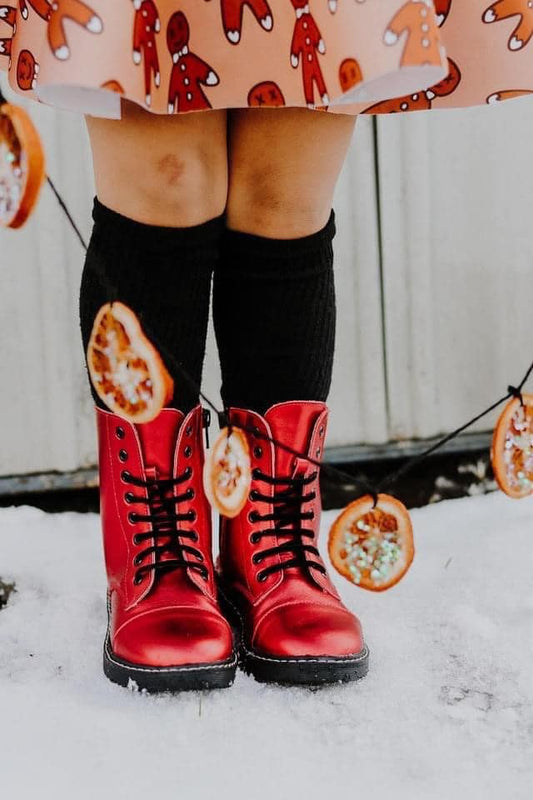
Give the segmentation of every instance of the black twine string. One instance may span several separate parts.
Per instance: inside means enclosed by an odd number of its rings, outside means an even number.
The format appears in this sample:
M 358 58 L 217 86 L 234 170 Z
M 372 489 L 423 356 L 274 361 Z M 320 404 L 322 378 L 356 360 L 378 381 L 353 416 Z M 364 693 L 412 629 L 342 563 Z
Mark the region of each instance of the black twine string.
M 518 398 L 523 406 L 524 402 L 521 390 L 533 370 L 533 362 L 517 387 L 509 384 L 508 393 L 486 409 L 418 455 L 409 459 L 402 467 L 385 475 L 379 482 L 373 483 L 360 473 L 353 475 L 298 451 L 251 426 L 240 425 L 239 429 L 270 442 L 275 446 L 320 468 L 334 478 L 359 488 L 363 494 L 369 494 L 373 501 L 373 508 L 377 505 L 378 495 L 384 488 L 393 484 L 402 476 L 425 460 L 433 453 L 490 412 L 512 397 Z M 148 337 L 167 362 L 213 411 L 217 416 L 221 427 L 228 427 L 228 436 L 231 431 L 229 409 L 220 410 L 205 394 L 183 366 L 157 337 L 146 323 L 141 312 L 139 318 Z M 88 248 L 61 195 L 50 179 L 46 178 L 60 205 L 84 250 Z M 97 271 L 104 287 L 110 297 L 118 298 L 118 290 L 109 280 L 99 265 Z M 0 91 L 0 102 L 2 96 Z

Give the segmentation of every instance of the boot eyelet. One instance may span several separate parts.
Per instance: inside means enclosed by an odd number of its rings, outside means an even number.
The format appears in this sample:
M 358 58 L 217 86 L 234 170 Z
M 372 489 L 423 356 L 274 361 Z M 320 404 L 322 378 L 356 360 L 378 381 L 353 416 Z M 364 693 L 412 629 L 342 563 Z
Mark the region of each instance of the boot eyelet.
M 257 445 L 254 449 L 254 457 L 259 458 L 261 458 L 263 454 L 263 452 L 262 447 L 258 446 Z
M 185 479 L 192 477 L 193 473 L 193 471 L 191 467 L 189 465 L 185 470 L 184 475 Z
M 253 523 L 259 521 L 258 519 L 257 512 L 253 511 L 250 511 L 248 515 L 248 521 Z
M 262 583 L 263 582 L 267 579 L 268 575 L 264 575 L 266 574 L 263 572 L 258 572 L 256 576 L 258 582 Z
M 188 446 L 185 447 L 184 452 L 185 457 L 189 458 L 192 454 L 192 447 L 188 445 Z
M 128 492 L 125 493 L 124 498 L 125 502 L 129 504 L 133 503 L 135 498 L 134 497 L 133 493 L 128 491 Z
M 133 565 L 137 567 L 138 566 L 140 566 L 143 560 L 143 557 L 139 554 L 135 556 L 133 560 Z
M 187 512 L 187 519 L 193 521 L 195 521 L 197 518 L 197 514 L 195 510 L 192 509 Z
M 187 499 L 194 499 L 195 496 L 195 492 L 193 488 L 189 488 L 186 495 Z
M 123 470 L 120 477 L 123 482 L 130 483 L 131 479 L 131 476 L 129 472 L 125 470 Z
M 324 433 L 324 428 L 322 425 L 319 430 L 319 433 L 320 437 L 323 437 Z
M 187 426 L 187 427 L 185 432 L 187 436 L 191 436 L 193 431 L 193 426 L 191 425 Z
M 321 452 L 321 448 L 317 448 L 316 453 L 316 457 L 318 458 L 320 456 Z
M 143 575 L 140 575 L 136 574 L 133 581 L 134 585 L 139 585 L 143 580 L 144 579 Z
M 258 498 L 258 492 L 255 490 L 251 490 L 251 491 L 249 494 L 249 499 L 252 501 L 256 501 Z
M 258 436 L 259 436 L 261 432 L 259 427 L 258 426 L 254 426 L 253 431 L 253 435 L 257 437 Z
M 115 431 L 117 439 L 124 439 L 125 437 L 125 431 L 123 427 L 118 426 Z
M 127 461 L 128 459 L 128 454 L 126 450 L 122 449 L 119 452 L 118 456 L 120 461 L 123 462 Z
M 263 559 L 262 555 L 259 553 L 255 553 L 252 558 L 252 562 L 254 565 L 258 565 Z
M 199 540 L 199 536 L 197 532 L 193 531 L 191 533 L 191 541 L 197 543 Z
M 258 478 L 259 480 L 262 476 L 261 470 L 258 468 L 254 468 L 252 471 L 252 477 L 257 480 Z
M 257 532 L 255 532 L 250 535 L 249 540 L 251 544 L 258 544 L 260 540 L 260 538 Z
M 133 544 L 137 546 L 141 544 L 143 540 L 140 534 L 135 534 L 133 537 Z
M 136 514 L 133 512 L 129 512 L 128 515 L 128 522 L 131 524 L 135 524 L 139 521 Z

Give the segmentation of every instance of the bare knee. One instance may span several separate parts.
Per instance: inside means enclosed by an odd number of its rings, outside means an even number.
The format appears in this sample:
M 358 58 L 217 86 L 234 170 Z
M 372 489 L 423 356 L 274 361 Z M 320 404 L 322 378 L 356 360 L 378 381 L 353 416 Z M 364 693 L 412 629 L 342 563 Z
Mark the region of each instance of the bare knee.
M 330 213 L 332 200 L 330 192 L 316 182 L 311 174 L 278 174 L 269 170 L 257 169 L 253 165 L 237 174 L 232 172 L 228 202 L 228 224 L 236 229 L 276 238 L 295 238 L 311 234 L 321 229 L 326 223 Z
M 145 158 L 144 162 L 134 169 L 134 175 L 132 175 L 131 163 L 124 163 L 123 168 L 123 180 L 128 181 L 145 213 L 154 215 L 159 219 L 177 220 L 182 225 L 196 224 L 221 214 L 225 206 L 227 194 L 227 159 L 219 159 L 204 151 L 201 147 L 192 144 L 179 150 L 157 148 Z
M 97 192 L 101 202 L 127 216 L 149 224 L 169 226 L 188 226 L 198 224 L 222 213 L 226 204 L 227 192 L 227 155 L 225 133 L 225 120 L 223 115 L 187 115 L 190 119 L 156 118 L 143 112 L 129 110 L 120 122 L 88 119 L 88 125 L 93 153 Z

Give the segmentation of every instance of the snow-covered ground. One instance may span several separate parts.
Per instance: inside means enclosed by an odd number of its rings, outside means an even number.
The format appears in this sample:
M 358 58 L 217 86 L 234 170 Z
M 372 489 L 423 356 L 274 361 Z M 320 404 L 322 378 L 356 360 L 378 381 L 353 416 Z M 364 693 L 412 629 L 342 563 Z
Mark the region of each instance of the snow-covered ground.
M 17 581 L 17 591 L 0 615 L 0 797 L 18 800 L 34 798 L 192 800 L 203 798 L 303 800 L 337 796 L 423 800 L 520 800 L 533 797 L 533 498 L 514 502 L 498 492 L 485 496 L 443 502 L 412 512 L 417 549 L 414 565 L 401 583 L 387 593 L 373 595 L 339 580 L 345 600 L 362 618 L 372 658 L 369 676 L 359 683 L 314 691 L 263 686 L 240 674 L 231 690 L 154 698 L 134 694 L 108 683 L 101 671 L 101 650 L 105 624 L 104 581 L 97 516 L 68 513 L 52 516 L 30 507 L 0 510 L 0 577 Z M 335 513 L 325 513 L 323 537 Z

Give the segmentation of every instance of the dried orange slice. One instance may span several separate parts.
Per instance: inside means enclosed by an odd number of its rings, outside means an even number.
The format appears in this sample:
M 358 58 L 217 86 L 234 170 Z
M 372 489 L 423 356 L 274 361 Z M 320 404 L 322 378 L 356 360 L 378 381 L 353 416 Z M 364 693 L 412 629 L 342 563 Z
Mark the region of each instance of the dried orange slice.
M 363 588 L 373 591 L 384 591 L 398 582 L 406 572 L 413 561 L 414 553 L 413 531 L 409 513 L 403 504 L 390 495 L 378 494 L 377 506 L 373 508 L 373 498 L 369 495 L 364 495 L 348 505 L 333 523 L 329 536 L 328 548 L 331 561 L 336 570 L 351 582 Z
M 146 337 L 134 312 L 120 301 L 103 305 L 95 319 L 87 351 L 88 368 L 92 383 L 99 397 L 112 412 L 133 423 L 141 423 L 153 420 L 172 397 L 174 388 L 173 381 L 166 369 L 158 352 Z
M 39 135 L 28 114 L 20 107 L 4 102 L 0 107 L 0 225 L 17 229 L 25 223 L 36 204 L 45 175 L 45 162 L 43 149 Z
M 244 433 L 239 429 L 234 427 L 230 429 L 226 427 L 222 429 L 211 449 L 207 451 L 204 467 L 204 488 L 211 505 L 222 515 L 231 518 L 236 517 L 240 512 L 246 503 L 250 489 L 251 481 L 251 463 L 248 442 Z
M 523 394 L 524 405 L 522 406 L 519 398 L 513 398 L 506 405 L 498 420 L 494 431 L 491 448 L 491 461 L 495 477 L 501 489 L 512 498 L 521 498 L 533 494 L 533 395 Z

